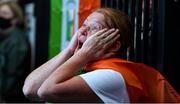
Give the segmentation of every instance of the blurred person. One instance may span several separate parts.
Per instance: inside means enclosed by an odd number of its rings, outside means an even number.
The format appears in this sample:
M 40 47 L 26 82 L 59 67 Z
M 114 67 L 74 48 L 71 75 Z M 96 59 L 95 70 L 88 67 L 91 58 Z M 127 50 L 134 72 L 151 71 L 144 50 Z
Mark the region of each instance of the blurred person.
M 179 96 L 176 92 L 159 72 L 152 68 L 140 63 L 136 63 L 121 59 L 119 56 L 122 55 L 129 46 L 131 42 L 132 29 L 131 24 L 129 20 L 127 15 L 120 11 L 115 9 L 107 8 L 101 8 L 96 10 L 91 14 L 87 18 L 84 22 L 83 26 L 75 33 L 68 47 L 56 56 L 35 70 L 26 78 L 23 89 L 24 94 L 28 97 L 33 100 L 39 100 L 53 102 L 84 102 L 118 103 L 141 102 L 180 102 Z M 79 75 L 78 74 L 82 66 L 87 73 Z
M 24 101 L 26 97 L 24 97 L 21 89 L 23 85 L 23 82 L 25 78 L 29 71 L 30 60 L 28 59 L 29 47 L 26 36 L 25 35 L 25 31 L 23 27 L 24 18 L 23 17 L 22 11 L 18 4 L 14 2 L 1 2 L 0 5 L 0 93 L 1 99 L 5 102 L 17 102 Z M 0 101 L 0 102 L 4 102 L 2 101 Z

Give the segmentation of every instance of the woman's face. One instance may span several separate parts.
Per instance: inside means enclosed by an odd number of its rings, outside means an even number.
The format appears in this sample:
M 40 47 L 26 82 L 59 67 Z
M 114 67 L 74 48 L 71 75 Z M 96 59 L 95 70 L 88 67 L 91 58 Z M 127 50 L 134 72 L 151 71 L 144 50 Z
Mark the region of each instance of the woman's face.
M 0 7 L 0 17 L 7 19 L 11 19 L 15 16 L 14 15 L 12 11 L 8 5 L 4 5 Z
M 105 24 L 105 20 L 104 15 L 100 13 L 95 12 L 93 13 L 87 17 L 87 18 L 84 22 L 80 29 L 78 30 L 79 34 L 78 39 L 78 48 L 76 49 L 80 49 L 83 44 L 89 36 L 93 35 L 93 34 L 102 29 L 107 28 L 107 26 Z
M 11 9 L 8 5 L 2 5 L 0 8 L 0 32 L 5 31 L 7 32 L 10 28 L 11 30 L 11 28 L 13 25 L 13 19 L 14 15 Z

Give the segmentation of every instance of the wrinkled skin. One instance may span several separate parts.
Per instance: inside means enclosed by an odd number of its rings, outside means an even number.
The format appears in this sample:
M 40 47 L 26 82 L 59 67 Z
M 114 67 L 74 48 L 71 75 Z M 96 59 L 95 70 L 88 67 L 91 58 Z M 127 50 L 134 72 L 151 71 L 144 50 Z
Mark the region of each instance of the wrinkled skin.
M 120 34 L 118 34 L 118 30 L 114 29 L 110 29 L 105 25 L 104 20 L 105 22 L 104 17 L 102 14 L 94 12 L 86 19 L 83 25 L 74 35 L 70 42 L 69 46 L 56 56 L 33 71 L 26 79 L 25 83 L 23 87 L 23 91 L 25 95 L 26 96 L 33 100 L 37 100 L 35 99 L 53 102 L 102 102 L 95 93 L 91 90 L 87 84 L 78 74 L 81 68 L 91 61 L 97 60 L 103 58 L 107 58 L 112 57 L 115 53 L 114 49 L 116 49 L 120 48 L 120 44 L 118 44 L 117 40 L 120 36 Z M 119 47 L 114 47 L 114 46 L 118 46 Z
M 85 21 L 83 25 L 74 35 L 68 47 L 71 51 L 73 54 L 77 52 L 81 49 L 82 51 L 83 49 L 87 56 L 89 56 L 89 61 L 94 60 L 96 60 L 102 58 L 106 58 L 110 57 L 114 55 L 114 52 L 107 52 L 107 51 L 120 36 L 120 34 L 118 34 L 119 31 L 115 29 L 108 29 L 108 28 L 104 22 L 104 17 L 102 14 L 98 13 L 94 12 L 96 13 L 92 13 Z

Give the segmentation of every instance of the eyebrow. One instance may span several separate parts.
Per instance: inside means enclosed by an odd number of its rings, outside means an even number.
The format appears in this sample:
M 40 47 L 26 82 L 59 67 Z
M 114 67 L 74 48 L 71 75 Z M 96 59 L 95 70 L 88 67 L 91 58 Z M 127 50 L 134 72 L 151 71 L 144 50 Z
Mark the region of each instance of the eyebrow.
M 94 21 L 91 21 L 91 23 L 95 23 L 101 25 L 103 27 L 107 27 L 98 21 L 96 20 L 92 20 Z M 89 21 L 89 20 L 88 19 L 83 22 L 86 23 Z

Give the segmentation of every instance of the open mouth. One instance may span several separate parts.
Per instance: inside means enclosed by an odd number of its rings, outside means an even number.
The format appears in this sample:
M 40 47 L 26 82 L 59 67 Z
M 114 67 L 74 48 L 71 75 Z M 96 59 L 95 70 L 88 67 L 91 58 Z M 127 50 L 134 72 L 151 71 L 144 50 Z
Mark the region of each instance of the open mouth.
M 80 36 L 79 37 L 78 41 L 79 39 L 78 44 L 79 48 L 78 46 L 79 49 L 82 48 L 84 41 L 85 43 L 86 37 L 87 36 L 82 35 Z
M 83 43 L 81 42 L 79 42 L 79 49 L 82 47 Z

